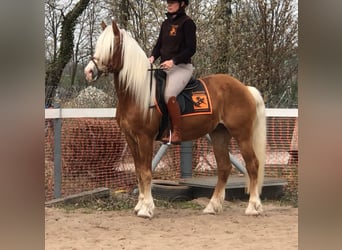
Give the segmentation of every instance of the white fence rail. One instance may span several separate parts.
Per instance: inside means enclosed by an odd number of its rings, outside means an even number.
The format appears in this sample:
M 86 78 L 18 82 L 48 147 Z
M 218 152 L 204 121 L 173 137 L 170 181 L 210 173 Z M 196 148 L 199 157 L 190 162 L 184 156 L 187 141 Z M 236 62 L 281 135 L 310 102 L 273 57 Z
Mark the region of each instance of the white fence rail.
M 45 109 L 45 119 L 69 118 L 86 118 L 84 117 L 93 118 L 110 118 L 116 116 L 116 108 L 86 108 L 88 109 L 79 108 L 75 109 L 71 108 L 64 108 L 62 109 Z M 266 109 L 266 116 L 271 117 L 298 117 L 298 109 Z

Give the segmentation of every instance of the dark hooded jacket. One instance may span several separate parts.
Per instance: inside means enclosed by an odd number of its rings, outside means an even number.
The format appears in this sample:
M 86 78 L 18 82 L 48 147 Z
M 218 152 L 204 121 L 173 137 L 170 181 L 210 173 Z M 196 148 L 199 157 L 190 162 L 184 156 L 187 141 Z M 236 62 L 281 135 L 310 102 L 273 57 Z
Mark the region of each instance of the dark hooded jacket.
M 196 26 L 192 19 L 188 16 L 186 14 L 182 8 L 180 11 L 175 14 L 166 13 L 167 19 L 162 23 L 158 39 L 155 46 L 152 51 L 152 55 L 155 59 L 161 58 L 161 63 L 167 60 L 173 59 L 175 65 L 182 63 L 191 63 L 191 57 L 195 54 L 196 50 Z

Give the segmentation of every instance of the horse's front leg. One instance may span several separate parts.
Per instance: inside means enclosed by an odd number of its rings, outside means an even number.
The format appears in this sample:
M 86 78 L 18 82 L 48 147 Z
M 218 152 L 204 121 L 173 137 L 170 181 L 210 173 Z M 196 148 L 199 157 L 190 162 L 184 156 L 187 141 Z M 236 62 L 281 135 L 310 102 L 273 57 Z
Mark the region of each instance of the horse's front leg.
M 139 192 L 139 197 L 138 202 L 134 209 L 134 211 L 137 215 L 137 216 L 145 218 L 152 218 L 154 214 L 154 209 L 155 207 L 151 191 L 152 174 L 151 172 L 151 161 L 149 161 L 150 163 L 139 163 L 140 159 L 136 160 L 135 161 L 135 166 L 137 175 Z
M 151 165 L 152 161 L 153 147 L 153 141 L 151 138 L 147 138 L 147 136 L 137 136 L 133 137 L 127 136 L 128 146 L 129 144 L 134 159 L 135 169 L 136 174 L 137 178 L 139 191 L 139 195 L 138 202 L 133 211 L 140 217 L 149 218 L 153 217 L 155 207 L 151 191 L 152 173 Z

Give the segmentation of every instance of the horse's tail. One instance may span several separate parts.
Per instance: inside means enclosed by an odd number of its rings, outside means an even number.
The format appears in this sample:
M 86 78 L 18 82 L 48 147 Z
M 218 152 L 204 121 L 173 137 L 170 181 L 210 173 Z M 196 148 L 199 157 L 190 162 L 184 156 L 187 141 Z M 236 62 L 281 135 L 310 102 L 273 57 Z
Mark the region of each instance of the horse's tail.
M 266 154 L 266 124 L 265 105 L 262 97 L 259 91 L 255 87 L 249 86 L 247 87 L 253 96 L 256 102 L 256 115 L 253 126 L 253 147 L 257 158 L 259 162 L 258 175 L 257 183 L 258 187 L 259 194 L 261 194 L 262 190 L 264 175 L 264 169 Z M 249 187 L 247 189 L 249 192 Z

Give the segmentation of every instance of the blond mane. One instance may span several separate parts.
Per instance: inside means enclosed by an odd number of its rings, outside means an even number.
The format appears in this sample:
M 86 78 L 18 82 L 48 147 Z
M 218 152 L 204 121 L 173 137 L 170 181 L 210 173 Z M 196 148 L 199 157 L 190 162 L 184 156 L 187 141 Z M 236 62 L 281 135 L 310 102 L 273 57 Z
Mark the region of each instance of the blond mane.
M 94 57 L 98 60 L 100 65 L 108 65 L 112 55 L 111 52 L 114 47 L 114 36 L 111 25 L 109 25 L 103 31 L 100 35 L 97 41 L 95 49 Z
M 152 79 L 152 89 L 150 89 L 150 71 L 148 71 L 150 64 L 148 59 L 145 53 L 135 40 L 134 40 L 130 34 L 123 29 L 120 29 L 122 42 L 122 53 L 123 67 L 119 74 L 119 81 L 120 87 L 130 92 L 137 104 L 141 107 L 144 118 L 150 109 L 149 107 L 154 104 L 155 82 L 154 76 Z M 113 48 L 115 48 L 113 31 L 112 29 L 112 25 L 108 25 L 100 36 L 96 45 L 96 51 L 94 56 L 100 60 L 100 63 L 107 65 L 113 52 Z

